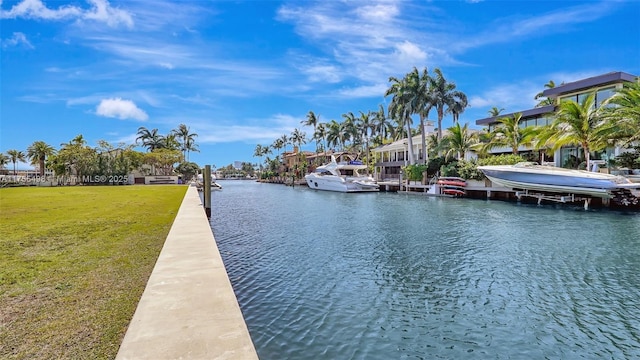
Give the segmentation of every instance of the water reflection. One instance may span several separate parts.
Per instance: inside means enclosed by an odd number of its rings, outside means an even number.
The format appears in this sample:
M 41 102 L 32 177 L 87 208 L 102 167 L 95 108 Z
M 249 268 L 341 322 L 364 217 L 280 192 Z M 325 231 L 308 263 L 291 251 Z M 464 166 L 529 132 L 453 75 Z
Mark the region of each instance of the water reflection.
M 440 199 L 401 194 L 343 194 L 311 191 L 306 189 L 239 181 L 224 183 L 224 191 L 214 193 L 212 227 L 250 331 L 261 359 L 302 358 L 324 359 L 431 358 L 631 358 L 640 356 L 640 279 L 637 273 L 640 263 L 640 216 L 605 212 L 468 200 Z

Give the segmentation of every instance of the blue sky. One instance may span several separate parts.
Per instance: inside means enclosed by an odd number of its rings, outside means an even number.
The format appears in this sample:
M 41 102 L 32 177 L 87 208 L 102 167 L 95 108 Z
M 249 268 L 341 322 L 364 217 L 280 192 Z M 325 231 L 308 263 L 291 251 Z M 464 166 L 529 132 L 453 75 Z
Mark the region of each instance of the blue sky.
M 528 109 L 535 105 L 534 97 L 550 79 L 558 84 L 618 70 L 640 76 L 640 1 L 226 1 L 100 0 L 47 1 L 39 0 L 0 1 L 1 40 L 0 151 L 23 150 L 39 139 L 57 148 L 80 133 L 94 147 L 98 140 L 132 144 L 140 125 L 166 134 L 183 122 L 198 134 L 199 153 L 192 153 L 190 161 L 222 167 L 237 161 L 260 162 L 252 156 L 257 144 L 270 145 L 276 139 L 300 127 L 310 139 L 313 129 L 300 125 L 310 110 L 315 112 L 322 122 L 342 121 L 342 114 L 372 111 L 389 102 L 384 97 L 390 76 L 401 77 L 413 68 L 442 69 L 444 76 L 469 97 L 470 105 L 459 119 L 475 128 L 475 120 L 487 117 L 490 107 L 505 108 L 505 113 Z M 443 128 L 451 125 L 451 117 L 444 119 Z M 302 148 L 314 150 L 311 141 Z

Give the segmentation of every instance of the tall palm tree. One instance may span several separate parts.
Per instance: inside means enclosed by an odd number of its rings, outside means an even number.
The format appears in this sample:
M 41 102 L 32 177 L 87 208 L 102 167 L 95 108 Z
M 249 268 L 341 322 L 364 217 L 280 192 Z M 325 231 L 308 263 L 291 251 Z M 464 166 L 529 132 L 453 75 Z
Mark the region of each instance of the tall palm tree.
M 539 103 L 535 106 L 537 107 L 541 107 L 545 106 L 552 105 L 554 104 L 554 100 L 550 98 L 546 98 L 544 99 L 539 101 Z M 548 80 L 550 81 L 543 86 L 547 89 L 550 89 L 555 88 L 555 84 L 553 80 Z M 539 92 L 539 93 L 535 95 L 535 100 L 538 100 L 544 97 L 543 92 Z
M 551 150 L 554 151 L 564 146 L 571 145 L 578 146 L 582 148 L 587 169 L 590 169 L 590 152 L 604 149 L 607 145 L 607 138 L 602 136 L 602 127 L 607 125 L 603 120 L 601 112 L 602 107 L 595 108 L 595 94 L 591 94 L 582 100 L 582 104 L 575 101 L 565 101 L 560 103 L 559 107 L 554 120 L 551 125 L 541 132 L 539 139 L 541 143 L 550 146 Z
M 360 133 L 357 126 L 357 120 L 355 116 L 351 111 L 347 113 L 342 115 L 344 120 L 341 124 L 341 135 L 342 141 L 345 146 L 347 141 L 350 141 L 353 148 L 360 144 Z
M 302 124 L 306 126 L 313 126 L 314 130 L 314 138 L 315 138 L 316 142 L 316 153 L 318 153 L 318 140 L 315 136 L 316 131 L 319 123 L 320 116 L 315 114 L 313 111 L 309 111 L 307 115 L 307 120 L 305 121 L 301 121 L 301 125 Z
M 532 126 L 522 128 L 520 125 L 522 114 L 517 112 L 513 117 L 504 117 L 498 120 L 499 124 L 491 133 L 491 137 L 489 142 L 485 144 L 483 150 L 488 151 L 495 148 L 502 147 L 506 147 L 511 148 L 513 154 L 518 154 L 520 146 L 528 146 L 532 145 L 538 132 L 536 128 Z
M 306 143 L 306 134 L 300 130 L 296 128 L 292 133 L 290 139 L 293 145 L 297 145 L 299 153 L 301 150 L 301 145 Z
M 466 152 L 472 149 L 474 145 L 478 143 L 477 136 L 469 131 L 467 122 L 462 128 L 458 122 L 453 126 L 448 129 L 448 134 L 443 140 L 447 149 L 445 156 L 449 156 L 453 153 L 457 153 L 457 160 L 464 159 Z
M 316 139 L 316 152 L 318 152 L 318 148 L 317 141 L 322 139 L 323 143 L 323 151 L 326 152 L 327 148 L 326 139 L 327 131 L 326 124 L 324 123 L 318 123 L 314 132 L 312 139 Z
M 262 157 L 271 153 L 271 149 L 268 145 L 266 146 L 260 145 L 262 144 L 257 144 L 255 149 L 254 152 L 253 156 L 262 158 Z M 261 169 L 266 160 L 262 160 L 260 166 Z
M 343 144 L 343 137 L 341 133 L 341 124 L 336 121 L 332 119 L 328 124 L 327 133 L 327 143 L 329 147 L 336 147 Z
M 9 161 L 9 157 L 3 153 L 0 153 L 0 169 L 3 169 Z
M 150 152 L 158 148 L 162 148 L 164 139 L 162 135 L 158 134 L 158 129 L 154 129 L 150 130 L 144 127 L 139 127 L 137 132 L 136 145 L 139 140 L 143 147 L 146 147 L 149 152 Z
M 460 114 L 464 112 L 464 111 L 468 105 L 468 99 L 464 93 L 461 93 L 453 98 L 453 100 L 448 106 L 444 114 L 452 114 L 454 124 L 458 122 Z
M 454 102 L 456 98 L 460 99 L 464 97 L 466 100 L 466 95 L 456 89 L 455 83 L 446 81 L 440 69 L 436 67 L 435 71 L 435 77 L 431 76 L 429 82 L 431 93 L 430 99 L 434 107 L 436 108 L 438 116 L 438 138 L 442 140 L 442 121 L 446 107 L 450 107 Z
M 38 163 L 39 175 L 44 177 L 45 167 L 45 162 L 48 157 L 55 154 L 55 150 L 52 146 L 48 144 L 43 141 L 36 141 L 27 148 L 27 156 L 31 161 L 32 164 Z
M 15 176 L 17 174 L 16 167 L 16 163 L 19 162 L 25 162 L 26 160 L 24 152 L 15 149 L 11 149 L 6 152 L 9 157 L 10 162 L 13 163 L 13 170 Z
M 183 154 L 183 159 L 189 162 L 189 155 L 190 151 L 199 151 L 197 146 L 195 143 L 195 138 L 199 135 L 196 133 L 192 133 L 189 127 L 184 124 L 180 124 L 177 129 L 172 130 L 172 133 L 176 135 L 179 141 L 181 146 L 181 150 Z
M 421 146 L 423 163 L 428 163 L 428 158 L 425 128 L 425 121 L 428 117 L 429 113 L 433 106 L 433 103 L 431 97 L 430 78 L 426 66 L 420 74 L 415 66 L 413 69 L 406 77 L 413 89 L 412 108 L 414 108 L 416 114 L 418 114 L 420 122 Z
M 417 89 L 417 84 L 410 78 L 399 79 L 394 77 L 390 77 L 388 82 L 392 82 L 390 88 L 386 91 L 385 96 L 393 95 L 389 108 L 389 115 L 398 122 L 398 126 L 406 126 L 408 145 L 408 154 L 409 164 L 412 165 L 416 162 L 414 160 L 412 134 L 411 127 L 412 123 L 411 114 L 415 113 L 414 103 L 414 94 Z
M 285 154 L 287 151 L 287 146 L 290 142 L 290 141 L 289 137 L 285 134 L 283 134 L 280 138 L 280 139 L 282 142 L 284 149 Z
M 504 108 L 498 108 L 495 106 L 493 106 L 488 112 L 491 117 L 495 117 L 499 116 L 499 115 L 503 110 L 504 112 Z
M 603 110 L 603 115 L 607 122 L 605 130 L 610 137 L 620 140 L 625 147 L 634 142 L 640 141 L 640 82 L 631 83 L 625 84 L 622 89 L 616 90 L 616 93 L 602 104 Z
M 374 122 L 374 132 L 376 135 L 376 139 L 379 135 L 380 139 L 379 144 L 382 144 L 388 137 L 391 132 L 391 124 L 388 120 L 384 107 L 380 103 L 378 111 L 374 113 L 373 124 Z
M 158 147 L 159 148 L 173 150 L 181 150 L 182 146 L 176 134 L 170 132 L 167 136 L 163 136 Z
M 280 151 L 285 145 L 285 144 L 282 138 L 279 138 L 275 140 L 271 147 L 276 150 L 278 150 L 278 158 L 280 155 Z
M 359 129 L 361 136 L 364 140 L 365 146 L 365 152 L 367 168 L 367 173 L 369 169 L 369 162 L 369 140 L 371 136 L 372 132 L 375 127 L 372 121 L 371 117 L 371 113 L 365 113 L 360 110 L 360 116 L 357 120 L 357 128 Z

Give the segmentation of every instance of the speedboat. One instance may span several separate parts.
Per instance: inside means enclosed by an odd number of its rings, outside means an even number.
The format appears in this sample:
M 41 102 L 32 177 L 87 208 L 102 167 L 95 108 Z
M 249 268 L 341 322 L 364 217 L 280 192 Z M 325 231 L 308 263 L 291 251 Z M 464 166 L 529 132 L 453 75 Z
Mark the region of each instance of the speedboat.
M 528 162 L 510 165 L 479 166 L 478 169 L 495 184 L 514 189 L 558 193 L 579 194 L 603 198 L 612 198 L 622 194 L 635 198 L 640 197 L 640 183 L 634 183 L 622 176 L 601 173 L 539 165 L 535 163 Z
M 367 168 L 361 161 L 336 162 L 335 158 L 332 154 L 330 163 L 318 167 L 315 171 L 305 176 L 305 180 L 311 189 L 342 192 L 375 192 L 379 191 L 379 186 L 373 178 L 367 175 L 362 175 L 358 172 Z

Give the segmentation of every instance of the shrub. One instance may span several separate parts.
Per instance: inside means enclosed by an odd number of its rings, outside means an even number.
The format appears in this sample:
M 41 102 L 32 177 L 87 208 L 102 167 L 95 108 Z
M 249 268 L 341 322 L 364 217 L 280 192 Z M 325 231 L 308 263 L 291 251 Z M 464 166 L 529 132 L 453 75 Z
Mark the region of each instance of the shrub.
M 441 166 L 440 170 L 441 176 L 450 177 L 458 177 L 460 176 L 458 172 L 458 163 L 459 162 L 455 161 Z
M 631 169 L 640 168 L 640 146 L 636 146 L 632 152 L 626 152 L 619 155 L 615 157 L 615 165 L 621 167 L 625 167 Z
M 474 161 L 459 161 L 457 167 L 457 169 L 459 176 L 465 179 L 482 180 L 484 179 L 484 175 L 478 168 L 478 164 Z
M 415 164 L 413 165 L 409 165 L 405 167 L 404 166 L 404 170 L 409 181 L 421 181 L 423 177 L 423 172 L 427 171 L 428 167 L 427 165 L 423 165 Z
M 511 165 L 526 161 L 523 157 L 519 155 L 509 154 L 501 154 L 503 155 L 492 156 L 478 160 L 478 166 L 493 165 Z

